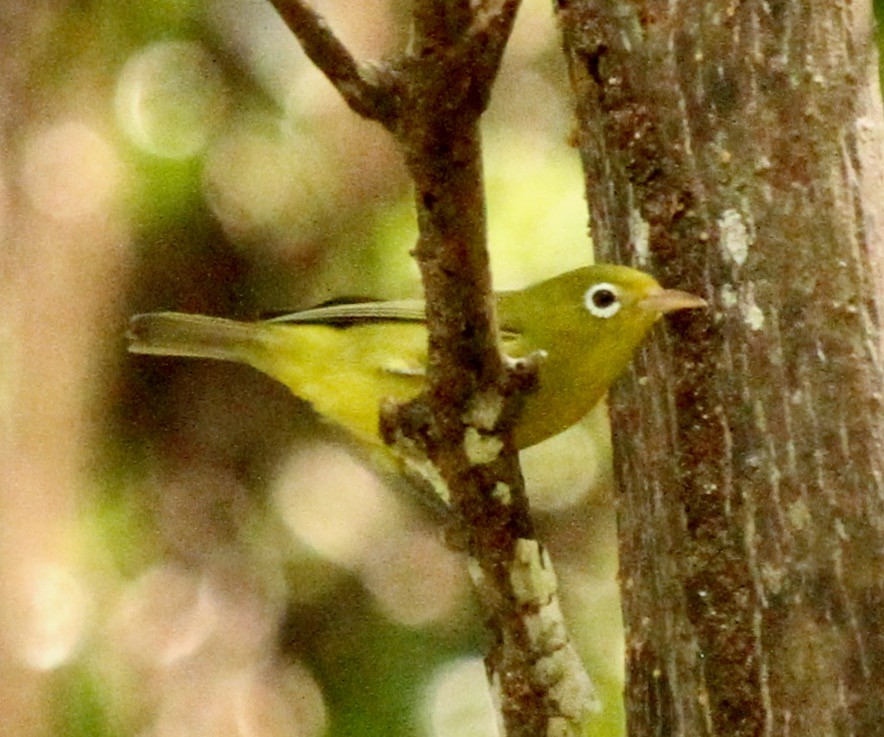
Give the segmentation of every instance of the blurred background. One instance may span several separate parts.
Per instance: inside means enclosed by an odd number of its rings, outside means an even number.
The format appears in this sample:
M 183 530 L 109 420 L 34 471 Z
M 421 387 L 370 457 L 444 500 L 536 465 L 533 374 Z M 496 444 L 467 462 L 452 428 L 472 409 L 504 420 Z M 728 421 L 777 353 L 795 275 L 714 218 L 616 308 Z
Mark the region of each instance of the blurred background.
M 481 661 L 486 635 L 460 556 L 445 548 L 437 528 L 355 449 L 278 384 L 242 366 L 127 355 L 123 335 L 133 312 L 173 309 L 250 319 L 268 310 L 299 309 L 339 295 L 419 296 L 418 272 L 409 254 L 416 234 L 409 182 L 389 136 L 348 110 L 264 0 L 33 0 L 0 2 L 0 589 L 0 735 L 33 736 L 254 737 L 348 735 L 484 737 L 495 732 Z M 484 127 L 492 263 L 497 288 L 517 287 L 588 262 L 591 256 L 578 155 L 567 145 L 571 126 L 569 90 L 549 4 L 531 2 L 522 7 Z M 590 734 L 622 735 L 622 653 L 608 435 L 601 413 L 522 457 L 540 531 L 558 567 L 566 618 L 605 705 Z M 409 3 L 403 0 L 313 1 L 359 58 L 383 58 L 407 45 Z

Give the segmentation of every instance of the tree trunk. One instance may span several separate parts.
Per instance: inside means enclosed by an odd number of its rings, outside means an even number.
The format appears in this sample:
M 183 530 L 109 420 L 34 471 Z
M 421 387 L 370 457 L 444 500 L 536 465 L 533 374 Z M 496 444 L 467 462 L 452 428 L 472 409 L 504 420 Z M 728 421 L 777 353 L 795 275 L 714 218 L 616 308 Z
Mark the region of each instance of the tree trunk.
M 869 0 L 715 0 L 664 4 L 647 0 L 560 0 L 558 8 L 577 103 L 579 143 L 586 173 L 591 222 L 599 260 L 632 263 L 655 273 L 665 285 L 704 294 L 712 305 L 706 314 L 677 314 L 648 344 L 610 401 L 620 490 L 618 509 L 623 607 L 627 636 L 627 718 L 629 735 L 884 735 L 884 382 L 881 345 L 884 136 L 873 21 Z

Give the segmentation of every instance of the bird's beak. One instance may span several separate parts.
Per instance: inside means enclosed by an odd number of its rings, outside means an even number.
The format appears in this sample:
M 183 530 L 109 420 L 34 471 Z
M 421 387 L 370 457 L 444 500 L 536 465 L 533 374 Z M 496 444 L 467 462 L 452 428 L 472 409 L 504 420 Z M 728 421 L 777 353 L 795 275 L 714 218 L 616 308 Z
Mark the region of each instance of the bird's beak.
M 668 289 L 661 289 L 653 292 L 639 301 L 638 305 L 646 310 L 663 314 L 684 309 L 690 309 L 706 307 L 707 303 L 704 299 L 684 291 Z

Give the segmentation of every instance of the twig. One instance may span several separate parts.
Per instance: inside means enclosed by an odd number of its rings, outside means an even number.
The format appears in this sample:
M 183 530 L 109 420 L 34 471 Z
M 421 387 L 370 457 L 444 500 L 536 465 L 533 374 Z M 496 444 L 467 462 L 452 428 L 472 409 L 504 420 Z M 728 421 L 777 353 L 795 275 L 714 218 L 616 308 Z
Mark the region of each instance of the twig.
M 296 37 L 310 60 L 322 71 L 352 109 L 359 115 L 382 123 L 389 128 L 395 117 L 395 96 L 392 87 L 392 74 L 379 65 L 358 62 L 332 31 L 322 16 L 301 0 L 269 0 Z

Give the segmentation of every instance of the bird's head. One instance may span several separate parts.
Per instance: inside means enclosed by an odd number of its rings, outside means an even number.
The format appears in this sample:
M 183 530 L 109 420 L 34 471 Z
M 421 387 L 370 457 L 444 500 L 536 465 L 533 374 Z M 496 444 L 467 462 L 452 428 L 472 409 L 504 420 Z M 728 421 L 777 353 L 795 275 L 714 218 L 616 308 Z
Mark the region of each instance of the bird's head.
M 652 276 L 632 268 L 618 265 L 597 264 L 568 272 L 531 286 L 521 292 L 515 309 L 509 310 L 523 325 L 511 325 L 514 331 L 533 338 L 532 342 L 539 349 L 551 348 L 570 355 L 575 359 L 594 364 L 590 368 L 611 379 L 622 370 L 647 332 L 662 315 L 675 311 L 706 306 L 705 300 L 687 292 L 663 288 Z

